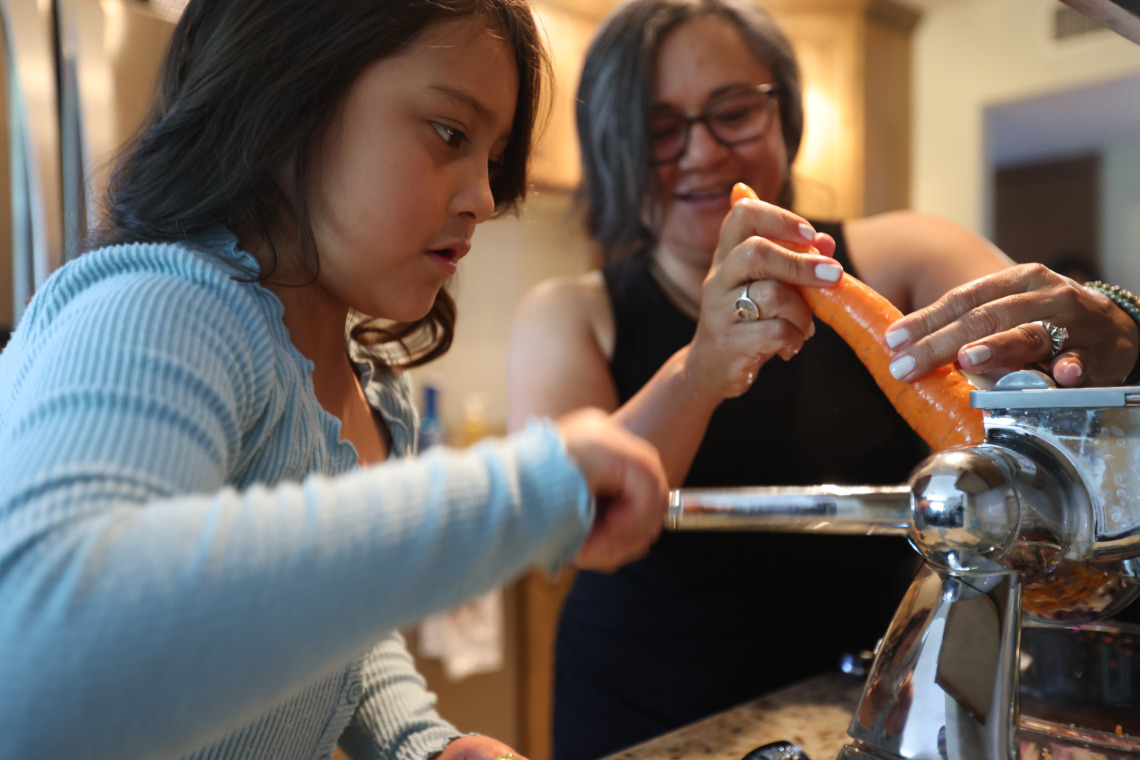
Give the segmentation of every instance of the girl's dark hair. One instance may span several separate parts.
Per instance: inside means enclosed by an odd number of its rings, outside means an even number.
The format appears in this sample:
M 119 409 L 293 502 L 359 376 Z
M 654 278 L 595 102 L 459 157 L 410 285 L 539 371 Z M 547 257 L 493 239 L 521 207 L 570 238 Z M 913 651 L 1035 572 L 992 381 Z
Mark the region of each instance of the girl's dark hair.
M 549 76 L 549 63 L 526 0 L 191 0 L 175 29 L 158 82 L 155 103 L 136 136 L 127 144 L 113 172 L 101 228 L 88 240 L 87 248 L 124 242 L 185 240 L 222 224 L 234 231 L 250 231 L 263 239 L 273 260 L 256 276 L 263 280 L 272 276 L 280 240 L 298 240 L 306 263 L 315 274 L 319 261 L 307 194 L 323 140 L 336 121 L 353 82 L 371 62 L 399 52 L 433 22 L 476 15 L 514 51 L 520 85 L 510 142 L 490 182 L 498 214 L 513 208 L 526 194 L 526 169 L 542 84 Z M 352 327 L 352 337 L 368 357 L 389 368 L 415 366 L 440 356 L 451 345 L 456 317 L 454 300 L 442 288 L 429 315 L 413 323 L 391 323 L 365 317 Z
M 649 124 L 658 49 L 664 38 L 682 22 L 706 16 L 720 16 L 735 25 L 756 57 L 771 68 L 777 93 L 781 127 L 790 166 L 799 148 L 803 130 L 803 112 L 799 68 L 789 42 L 771 15 L 753 0 L 627 0 L 605 20 L 588 49 L 577 96 L 577 124 L 584 171 L 578 199 L 585 205 L 588 233 L 601 244 L 607 262 L 631 254 L 647 254 L 657 243 L 662 217 L 661 190 L 650 165 Z M 787 179 L 777 200 L 784 207 L 792 204 L 792 186 Z

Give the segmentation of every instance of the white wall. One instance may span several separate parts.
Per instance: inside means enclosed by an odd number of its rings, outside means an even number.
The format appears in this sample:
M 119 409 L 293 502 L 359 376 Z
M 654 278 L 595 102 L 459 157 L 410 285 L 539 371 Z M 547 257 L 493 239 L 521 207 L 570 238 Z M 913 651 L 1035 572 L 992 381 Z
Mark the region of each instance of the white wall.
M 1136 75 L 1140 70 L 1140 47 L 1112 33 L 1096 33 L 1058 42 L 1052 40 L 1053 12 L 1060 6 L 1056 0 L 962 0 L 927 11 L 915 32 L 913 206 L 917 209 L 945 216 L 983 234 L 987 232 L 988 174 L 986 166 L 985 111 L 988 107 Z M 1129 238 L 1122 230 L 1104 230 L 1104 257 L 1105 275 L 1130 288 L 1140 284 L 1140 269 L 1121 258 L 1130 250 L 1140 255 L 1140 229 Z M 1133 200 L 1124 199 L 1125 205 L 1140 209 L 1140 182 L 1126 182 L 1122 174 L 1136 174 L 1112 163 L 1119 159 L 1140 167 L 1133 152 L 1125 149 L 1114 160 L 1112 152 L 1106 154 L 1107 178 L 1118 190 L 1127 190 Z M 1116 226 L 1127 213 L 1125 209 L 1106 209 L 1105 222 Z M 1118 197 L 1107 191 L 1102 197 L 1110 204 Z M 1120 246 L 1127 238 L 1132 247 Z
M 1134 292 L 1140 292 L 1140 141 L 1107 146 L 1102 156 L 1101 215 L 1103 274 L 1106 281 L 1123 286 Z

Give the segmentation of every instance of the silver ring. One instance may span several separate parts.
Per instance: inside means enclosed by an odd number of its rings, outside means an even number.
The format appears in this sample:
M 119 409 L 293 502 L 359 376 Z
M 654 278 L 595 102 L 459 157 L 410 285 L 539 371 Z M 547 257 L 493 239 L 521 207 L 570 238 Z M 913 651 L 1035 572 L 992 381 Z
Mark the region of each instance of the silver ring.
M 1034 323 L 1039 325 L 1045 329 L 1051 343 L 1051 351 L 1048 359 L 1054 358 L 1063 350 L 1064 342 L 1069 338 L 1069 332 L 1066 328 L 1057 326 L 1047 321 L 1039 320 Z
M 738 321 L 745 322 L 752 322 L 758 320 L 760 316 L 760 311 L 757 305 L 748 295 L 748 289 L 751 284 L 750 281 L 744 288 L 741 294 L 734 302 L 734 312 Z

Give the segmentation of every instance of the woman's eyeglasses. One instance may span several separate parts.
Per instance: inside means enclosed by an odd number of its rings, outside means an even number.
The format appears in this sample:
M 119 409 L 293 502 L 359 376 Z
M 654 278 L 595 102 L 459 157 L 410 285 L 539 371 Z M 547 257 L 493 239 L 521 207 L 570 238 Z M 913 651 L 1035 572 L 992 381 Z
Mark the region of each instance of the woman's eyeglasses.
M 702 123 L 715 140 L 724 146 L 736 146 L 757 140 L 765 136 L 771 128 L 776 110 L 777 85 L 768 83 L 727 94 L 711 102 L 698 114 L 693 116 L 667 111 L 659 111 L 650 116 L 650 149 L 652 162 L 657 165 L 678 161 L 686 153 L 692 128 L 695 123 Z

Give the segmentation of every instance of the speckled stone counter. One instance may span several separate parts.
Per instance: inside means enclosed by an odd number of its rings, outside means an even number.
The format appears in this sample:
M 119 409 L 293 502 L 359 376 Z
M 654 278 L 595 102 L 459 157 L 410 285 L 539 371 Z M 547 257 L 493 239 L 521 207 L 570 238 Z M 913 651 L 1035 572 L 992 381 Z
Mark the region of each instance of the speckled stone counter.
M 752 749 L 773 741 L 790 741 L 800 746 L 812 760 L 834 760 L 842 746 L 849 741 L 846 731 L 862 690 L 862 683 L 836 674 L 817 677 L 708 718 L 610 756 L 604 760 L 739 760 Z

